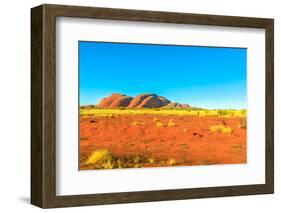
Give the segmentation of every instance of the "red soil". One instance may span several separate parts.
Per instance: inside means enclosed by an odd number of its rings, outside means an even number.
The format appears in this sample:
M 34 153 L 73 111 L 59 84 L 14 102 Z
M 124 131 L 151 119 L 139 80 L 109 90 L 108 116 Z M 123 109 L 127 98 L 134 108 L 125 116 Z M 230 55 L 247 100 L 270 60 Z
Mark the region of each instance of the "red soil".
M 148 115 L 134 116 L 131 115 L 127 116 L 121 116 L 112 118 L 90 117 L 80 117 L 80 169 L 90 169 L 84 163 L 90 154 L 99 149 L 107 149 L 119 158 L 139 155 L 143 156 L 147 159 L 152 158 L 155 160 L 153 164 L 146 163 L 141 166 L 146 167 L 150 167 L 167 166 L 168 159 L 176 159 L 176 165 L 201 165 L 246 163 L 246 129 L 240 128 L 239 124 L 242 118 L 197 117 L 199 116 L 162 116 Z M 226 134 L 218 132 L 211 132 L 209 127 L 215 125 L 224 125 L 232 128 L 233 132 L 230 134 Z M 156 127 L 156 123 L 152 120 L 157 117 L 166 127 Z M 172 118 L 177 127 L 167 127 L 168 120 Z M 133 125 L 134 122 L 139 122 L 138 125 Z

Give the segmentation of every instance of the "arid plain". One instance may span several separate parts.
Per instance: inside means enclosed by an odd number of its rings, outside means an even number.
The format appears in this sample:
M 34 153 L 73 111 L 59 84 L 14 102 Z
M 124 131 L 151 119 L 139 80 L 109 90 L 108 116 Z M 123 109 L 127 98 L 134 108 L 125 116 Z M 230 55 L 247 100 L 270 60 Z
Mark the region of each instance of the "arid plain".
M 187 104 L 174 103 L 164 97 L 153 94 L 143 94 L 132 98 L 122 94 L 114 94 L 102 100 L 99 105 L 83 106 L 80 109 L 80 170 L 98 169 L 133 168 L 175 166 L 210 165 L 219 164 L 231 164 L 246 163 L 246 132 L 247 128 L 246 115 L 246 110 L 214 110 L 202 109 L 191 107 Z

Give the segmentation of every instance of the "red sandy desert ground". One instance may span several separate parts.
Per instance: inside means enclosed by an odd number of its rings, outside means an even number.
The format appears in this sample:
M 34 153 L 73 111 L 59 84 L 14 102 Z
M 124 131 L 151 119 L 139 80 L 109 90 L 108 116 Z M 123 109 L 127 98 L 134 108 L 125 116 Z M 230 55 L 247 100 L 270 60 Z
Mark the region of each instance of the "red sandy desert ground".
M 141 160 L 136 167 L 150 167 L 169 166 L 169 160 L 174 159 L 173 164 L 176 166 L 205 165 L 218 164 L 231 164 L 246 163 L 246 129 L 238 126 L 241 122 L 241 118 L 230 118 L 210 117 L 188 116 L 134 115 L 124 115 L 110 118 L 94 117 L 80 117 L 80 169 L 95 169 L 95 167 L 85 164 L 86 160 L 94 151 L 102 149 L 108 149 L 116 158 L 125 159 L 137 156 L 141 156 Z M 233 130 L 231 134 L 226 134 L 219 132 L 214 132 L 210 131 L 210 127 L 214 125 L 221 125 L 229 127 Z M 165 126 L 160 128 L 156 126 L 155 118 L 159 119 Z M 173 127 L 166 126 L 170 119 L 177 125 Z M 148 162 L 148 159 L 153 159 L 153 161 Z

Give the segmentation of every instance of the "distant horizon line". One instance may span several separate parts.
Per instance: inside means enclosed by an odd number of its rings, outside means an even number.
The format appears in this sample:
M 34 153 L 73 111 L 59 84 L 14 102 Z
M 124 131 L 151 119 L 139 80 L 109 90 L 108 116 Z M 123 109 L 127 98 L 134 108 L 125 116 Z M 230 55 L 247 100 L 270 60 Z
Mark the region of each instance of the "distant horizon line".
M 198 109 L 211 110 L 247 110 L 247 108 L 209 108 L 193 106 L 189 106 L 191 107 L 183 108 L 174 108 L 172 109 L 185 110 L 190 108 L 194 109 Z M 160 109 L 163 107 L 153 108 L 146 107 L 138 108 L 122 107 L 109 108 L 101 107 L 96 109 L 118 109 L 125 108 L 134 110 L 135 109 Z M 79 105 L 79 107 L 93 106 L 97 106 L 99 104 L 82 104 L 84 105 Z M 167 108 L 162 108 L 165 110 L 167 110 Z

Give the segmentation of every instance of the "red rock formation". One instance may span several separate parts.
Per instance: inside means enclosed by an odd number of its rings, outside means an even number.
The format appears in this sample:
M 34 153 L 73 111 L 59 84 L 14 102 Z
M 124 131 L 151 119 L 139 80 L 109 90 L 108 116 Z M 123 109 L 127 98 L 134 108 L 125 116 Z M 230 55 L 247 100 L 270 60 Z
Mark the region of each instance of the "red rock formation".
M 128 106 L 133 98 L 128 96 L 124 96 L 120 97 L 114 100 L 112 104 L 111 103 L 110 108 L 126 107 Z
M 191 107 L 187 104 L 181 104 L 176 102 L 172 102 L 162 107 L 163 108 L 169 109 L 174 108 L 187 108 Z
M 156 94 L 142 94 L 137 96 L 131 101 L 131 102 L 128 107 L 131 108 L 158 108 L 163 106 L 171 102 L 167 99 L 161 96 L 157 96 Z
M 140 105 L 144 100 L 150 96 L 152 96 L 155 94 L 139 94 L 141 95 L 137 95 L 136 98 L 135 96 L 129 105 L 128 107 L 130 108 L 134 108 Z
M 146 98 L 141 102 L 142 103 L 138 105 L 137 108 L 158 108 L 162 106 L 162 103 L 160 99 L 156 96 L 150 96 Z
M 189 108 L 191 106 L 188 104 L 181 104 L 183 108 Z
M 170 103 L 171 103 L 171 101 L 162 96 L 158 96 L 161 101 L 162 106 L 164 106 Z
M 115 93 L 106 98 L 103 98 L 99 104 L 98 103 L 97 107 L 104 108 L 116 108 L 120 107 L 137 108 L 158 108 L 162 107 L 173 108 L 190 107 L 189 106 L 188 104 L 182 104 L 173 102 L 173 103 L 164 97 L 163 96 L 159 96 L 155 94 L 145 94 L 137 95 L 137 96 L 133 98 L 122 94 Z
M 126 95 L 115 93 L 106 98 L 103 98 L 99 104 L 98 103 L 98 107 L 105 108 L 111 107 L 109 106 L 117 99 Z

